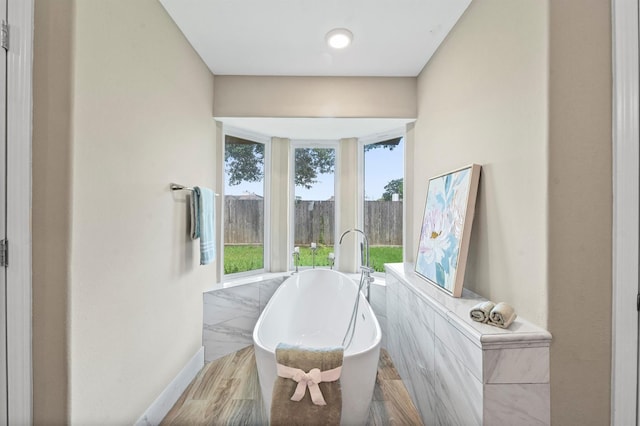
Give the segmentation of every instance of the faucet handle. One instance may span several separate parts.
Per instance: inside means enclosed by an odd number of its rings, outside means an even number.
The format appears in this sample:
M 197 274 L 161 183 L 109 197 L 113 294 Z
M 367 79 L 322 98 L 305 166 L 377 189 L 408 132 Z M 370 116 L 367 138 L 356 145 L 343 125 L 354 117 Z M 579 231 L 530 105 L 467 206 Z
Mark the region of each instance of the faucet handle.
M 364 266 L 361 266 L 361 270 L 367 273 L 368 274 L 374 273 L 375 271 L 375 269 L 367 266 L 362 265 Z

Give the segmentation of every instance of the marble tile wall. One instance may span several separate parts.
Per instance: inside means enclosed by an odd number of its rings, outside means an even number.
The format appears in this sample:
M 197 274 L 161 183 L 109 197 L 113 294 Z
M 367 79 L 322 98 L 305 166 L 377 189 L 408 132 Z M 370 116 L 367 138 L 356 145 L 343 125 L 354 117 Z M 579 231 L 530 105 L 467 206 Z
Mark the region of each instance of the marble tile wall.
M 381 284 L 372 284 L 370 287 L 370 304 L 380 325 L 382 333 L 381 347 L 386 348 L 387 346 L 387 317 L 386 294 L 386 286 Z
M 447 347 L 452 354 L 461 362 L 477 380 L 482 381 L 482 376 L 483 356 L 481 347 L 475 344 L 459 332 L 457 328 L 450 323 L 447 318 L 440 315 L 436 315 L 436 329 L 438 333 L 439 342 Z
M 545 347 L 533 347 L 531 348 L 509 348 L 485 350 L 483 360 L 484 381 L 487 383 L 497 384 L 510 383 L 549 383 L 549 370 L 548 366 L 549 348 Z
M 482 405 L 483 392 L 482 385 L 467 367 L 464 362 L 445 346 L 440 339 L 436 339 L 435 344 L 436 360 L 435 358 L 436 379 L 434 383 L 435 393 L 437 399 L 436 412 L 437 424 L 454 425 L 482 425 Z
M 387 349 L 415 404 L 418 409 L 425 424 L 435 424 L 436 414 L 436 404 L 434 384 L 435 374 L 434 331 L 434 311 L 418 298 L 412 296 L 409 290 L 404 286 L 392 275 L 387 275 L 387 308 L 388 344 Z
M 281 276 L 254 283 L 250 283 L 228 288 L 213 290 L 203 294 L 203 345 L 205 349 L 205 361 L 209 362 L 239 350 L 253 343 L 252 333 L 260 314 L 280 284 L 285 280 L 287 276 Z
M 548 383 L 536 383 L 534 384 L 490 384 L 484 386 L 484 421 L 486 425 L 499 424 L 505 424 L 503 419 L 509 419 L 510 424 L 527 425 L 550 425 L 550 389 Z
M 413 283 L 415 277 L 405 273 L 402 266 L 386 268 L 386 304 L 387 348 L 425 424 L 440 425 L 525 424 L 549 425 L 550 421 L 549 370 L 549 354 L 550 334 L 523 320 L 507 331 L 486 325 L 474 323 L 468 319 L 468 309 L 463 306 L 477 303 L 478 295 L 470 295 L 469 300 L 445 298 L 437 288 L 432 298 L 422 281 Z M 455 306 L 459 302 L 463 307 Z

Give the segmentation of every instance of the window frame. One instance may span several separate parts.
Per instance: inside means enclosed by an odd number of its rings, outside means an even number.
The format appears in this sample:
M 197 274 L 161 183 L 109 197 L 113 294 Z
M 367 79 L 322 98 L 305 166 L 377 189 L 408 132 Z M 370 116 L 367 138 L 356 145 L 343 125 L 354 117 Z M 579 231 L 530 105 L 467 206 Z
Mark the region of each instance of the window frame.
M 340 185 L 340 172 L 339 168 L 340 160 L 340 140 L 290 140 L 289 163 L 289 168 L 290 172 L 289 179 L 289 188 L 290 192 L 289 207 L 289 217 L 291 218 L 289 225 L 288 250 L 289 254 L 287 264 L 289 270 L 295 269 L 292 255 L 295 244 L 295 150 L 299 148 L 312 148 L 335 149 L 334 177 L 334 224 L 335 222 L 333 241 L 334 239 L 334 254 L 338 256 L 336 240 L 340 222 L 339 212 L 340 210 L 340 199 L 339 195 Z M 302 267 L 299 269 L 305 269 L 309 267 Z
M 221 178 L 220 192 L 224 204 L 226 177 L 224 155 L 227 135 L 263 144 L 265 148 L 264 169 L 264 221 L 263 268 L 254 270 L 230 274 L 224 274 L 224 208 L 220 209 L 221 230 L 219 239 L 221 247 L 219 258 L 221 282 L 227 282 L 265 273 L 271 270 L 270 265 L 272 242 L 270 225 L 271 221 L 271 201 L 272 155 L 271 151 L 272 137 L 252 131 L 239 128 L 222 123 L 221 136 Z M 288 226 L 288 240 L 287 269 L 291 270 L 295 268 L 291 254 L 295 243 L 295 148 L 323 148 L 335 150 L 334 182 L 335 215 L 334 244 L 334 253 L 339 256 L 339 247 L 337 240 L 342 221 L 340 216 L 341 210 L 341 181 L 340 176 L 341 166 L 341 140 L 311 140 L 289 139 L 289 203 L 288 207 L 291 220 Z M 364 230 L 364 186 L 365 182 L 364 167 L 364 146 L 403 136 L 405 143 L 407 143 L 407 127 L 400 127 L 391 130 L 358 138 L 357 145 L 357 158 L 356 209 L 357 227 Z M 402 240 L 403 256 L 406 256 L 406 213 L 407 205 L 403 202 L 403 225 Z M 406 164 L 403 165 L 403 178 L 406 184 Z M 403 160 L 406 163 L 406 147 Z M 380 277 L 384 273 L 374 273 Z
M 250 276 L 262 274 L 270 270 L 271 246 L 270 214 L 271 162 L 271 137 L 261 134 L 227 125 L 223 124 L 222 130 L 221 157 L 220 165 L 222 169 L 221 196 L 223 205 L 220 211 L 221 231 L 220 242 L 221 240 L 220 261 L 220 274 L 222 283 Z M 227 135 L 234 137 L 265 145 L 264 146 L 263 206 L 264 210 L 263 216 L 264 218 L 263 229 L 263 268 L 248 271 L 226 274 L 224 271 L 225 212 L 224 205 L 226 195 L 225 191 L 226 183 L 225 157 L 226 143 Z
M 365 154 L 364 149 L 366 145 L 378 143 L 400 137 L 404 138 L 405 148 L 403 155 L 403 172 L 402 179 L 406 184 L 406 144 L 407 140 L 406 135 L 406 127 L 400 127 L 391 130 L 362 137 L 358 139 L 357 167 L 358 178 L 358 182 L 356 190 L 357 202 L 357 218 L 358 228 L 364 230 L 365 177 L 365 166 L 364 161 Z M 406 230 L 407 226 L 406 219 L 406 204 L 403 199 L 403 218 L 402 241 L 403 259 L 405 259 L 405 253 L 407 249 L 406 244 Z M 386 274 L 382 272 L 374 272 L 374 276 L 382 277 Z

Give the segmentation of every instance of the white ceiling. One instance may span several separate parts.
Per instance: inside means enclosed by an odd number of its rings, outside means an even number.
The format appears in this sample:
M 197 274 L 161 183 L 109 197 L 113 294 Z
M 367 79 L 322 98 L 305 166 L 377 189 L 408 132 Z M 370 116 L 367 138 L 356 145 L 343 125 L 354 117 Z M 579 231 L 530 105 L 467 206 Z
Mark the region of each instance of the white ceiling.
M 391 76 L 413 77 L 417 76 L 468 6 L 471 0 L 159 0 L 214 75 L 346 76 Z M 347 137 L 380 136 L 396 130 L 412 120 L 364 119 L 219 118 L 227 125 L 265 135 L 308 140 L 333 140 Z M 340 27 L 348 28 L 354 35 L 353 43 L 344 50 L 333 50 L 326 45 L 325 36 L 328 31 Z
M 213 73 L 219 75 L 349 76 L 417 76 L 472 0 L 159 0 Z M 354 35 L 353 44 L 342 50 L 333 50 L 326 45 L 325 36 L 328 31 L 340 27 L 348 28 Z

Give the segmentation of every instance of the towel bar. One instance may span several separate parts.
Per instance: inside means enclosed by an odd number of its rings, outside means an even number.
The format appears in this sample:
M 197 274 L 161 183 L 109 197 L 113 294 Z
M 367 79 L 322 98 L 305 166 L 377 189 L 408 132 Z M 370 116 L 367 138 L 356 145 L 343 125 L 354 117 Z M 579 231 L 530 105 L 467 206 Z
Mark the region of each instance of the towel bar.
M 170 183 L 170 189 L 171 191 L 182 190 L 187 190 L 192 191 L 195 190 L 191 187 L 186 187 L 186 186 L 174 183 Z M 216 193 L 215 194 L 216 197 L 220 196 L 220 194 Z

